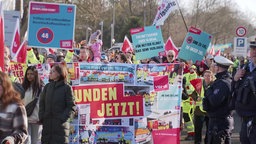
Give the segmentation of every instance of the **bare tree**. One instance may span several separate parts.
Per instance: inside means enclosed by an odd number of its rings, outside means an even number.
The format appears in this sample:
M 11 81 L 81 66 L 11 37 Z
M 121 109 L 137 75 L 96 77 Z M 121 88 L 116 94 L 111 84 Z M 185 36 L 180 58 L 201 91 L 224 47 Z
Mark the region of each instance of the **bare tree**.
M 143 22 L 145 26 L 151 26 L 157 11 L 157 0 L 83 0 L 55 0 L 57 1 L 49 0 L 35 0 L 38 1 L 64 3 L 71 3 L 77 5 L 76 14 L 76 28 L 75 39 L 79 41 L 85 38 L 86 29 L 89 27 L 94 31 L 100 28 L 99 23 L 104 20 L 104 45 L 110 45 L 110 36 L 111 30 L 110 26 L 113 21 L 113 2 L 115 2 L 115 38 L 121 42 L 122 42 L 125 32 L 129 25 L 131 17 L 137 17 Z M 181 6 L 181 12 L 186 12 L 184 16 L 186 24 L 196 27 L 213 35 L 214 39 L 213 43 L 220 43 L 233 42 L 233 38 L 235 35 L 235 28 L 240 25 L 246 26 L 249 32 L 248 35 L 253 35 L 254 31 L 253 25 L 251 25 L 249 20 L 245 19 L 245 16 L 240 14 L 239 10 L 235 9 L 235 3 L 231 0 L 194 0 L 191 8 L 193 13 L 188 13 L 189 10 Z M 161 26 L 163 36 L 165 41 L 170 35 L 177 46 L 181 46 L 182 43 L 187 32 L 179 11 L 171 13 L 163 26 Z M 23 35 L 27 29 L 27 13 L 29 0 L 24 0 L 24 16 L 21 22 L 21 35 Z

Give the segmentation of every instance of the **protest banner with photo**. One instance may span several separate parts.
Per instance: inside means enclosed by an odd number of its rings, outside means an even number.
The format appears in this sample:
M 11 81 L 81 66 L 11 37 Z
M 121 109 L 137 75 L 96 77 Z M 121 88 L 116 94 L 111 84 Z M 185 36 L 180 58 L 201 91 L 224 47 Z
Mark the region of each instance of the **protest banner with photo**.
M 71 120 L 71 126 L 70 131 L 71 135 L 69 137 L 71 143 L 74 144 L 87 143 L 114 142 L 125 142 L 130 144 L 135 143 L 134 140 L 134 118 L 113 118 L 104 119 L 106 118 L 92 119 L 90 117 L 90 104 L 78 104 L 77 107 L 74 119 Z
M 136 84 L 139 85 L 149 85 L 153 86 L 156 79 L 154 79 L 154 77 L 168 75 L 169 82 L 170 84 L 177 83 L 179 80 L 180 82 L 180 75 L 182 75 L 182 71 L 179 63 L 169 64 L 165 63 L 167 64 L 153 64 L 155 65 L 149 64 L 142 64 L 136 65 Z M 158 87 L 154 87 L 155 89 Z M 156 83 L 155 84 L 156 86 Z
M 156 26 L 147 26 L 149 27 L 137 28 L 131 29 L 130 32 L 132 37 L 132 41 L 134 48 L 136 59 L 136 60 L 140 60 L 150 58 L 155 56 L 159 56 L 159 53 L 164 51 L 164 44 L 162 34 L 160 27 Z
M 72 83 L 77 82 L 72 86 L 76 104 L 75 116 L 69 121 L 71 122 L 69 139 L 71 143 L 79 144 L 80 143 L 98 143 L 103 142 L 116 143 L 120 143 L 124 142 L 129 144 L 146 142 L 149 143 L 163 143 L 167 141 L 178 143 L 180 130 L 180 115 L 182 68 L 179 63 L 173 64 L 149 64 L 145 65 L 121 64 L 106 64 L 84 63 L 68 63 L 69 73 L 69 77 Z M 49 64 L 38 64 L 36 65 L 41 78 L 46 84 L 48 81 L 50 68 Z M 26 70 L 26 64 L 18 64 L 14 63 L 11 67 L 15 75 L 23 78 Z M 138 71 L 144 67 L 150 71 L 145 73 L 147 78 L 151 74 L 152 83 L 147 83 L 140 81 L 142 78 L 138 78 Z M 128 73 L 127 76 L 117 76 L 123 73 Z M 78 83 L 79 79 L 85 83 Z M 110 78 L 111 74 L 116 77 Z M 156 71 L 154 71 L 155 68 L 160 68 Z M 102 71 L 105 76 L 101 76 Z M 81 71 L 78 73 L 73 71 Z
M 163 143 L 167 141 L 178 143 L 180 130 L 180 118 L 181 86 L 182 69 L 179 63 L 175 64 L 160 64 L 156 65 L 152 64 L 145 65 L 119 64 L 106 64 L 84 63 L 80 63 L 80 75 L 81 84 L 77 85 L 73 85 L 73 90 L 77 106 L 76 115 L 73 120 L 71 120 L 70 140 L 74 143 L 98 143 L 102 142 L 113 143 L 140 143 L 144 142 L 149 143 Z M 144 67 L 155 74 L 151 75 L 152 83 L 141 82 L 142 77 L 138 78 L 139 70 Z M 118 75 L 123 72 L 128 72 L 133 75 L 133 79 L 119 78 Z M 161 83 L 161 78 L 168 82 L 168 89 L 165 88 L 166 83 Z M 153 72 L 152 68 L 160 67 L 157 72 Z M 117 76 L 110 78 L 111 75 L 116 75 L 117 72 Z M 101 77 L 103 71 L 105 76 Z
M 74 37 L 75 22 L 76 6 L 71 4 L 46 3 L 38 2 L 30 2 L 29 7 L 28 33 L 28 44 L 30 47 L 47 48 L 55 48 L 72 49 Z
M 134 85 L 135 73 L 135 65 L 129 64 L 122 64 L 112 63 L 108 64 L 98 63 L 80 63 L 80 84 L 99 83 L 119 82 L 123 82 L 128 85 Z
M 212 37 L 211 35 L 196 28 L 192 27 L 191 27 L 184 40 L 178 55 L 178 58 L 185 60 L 192 60 L 194 64 L 197 60 L 201 61 L 205 55 L 210 43 L 212 39 Z
M 79 63 L 75 62 L 77 63 L 67 63 L 67 67 L 69 76 L 69 80 L 72 86 L 73 85 L 79 85 L 80 83 L 80 76 L 79 78 L 80 72 Z

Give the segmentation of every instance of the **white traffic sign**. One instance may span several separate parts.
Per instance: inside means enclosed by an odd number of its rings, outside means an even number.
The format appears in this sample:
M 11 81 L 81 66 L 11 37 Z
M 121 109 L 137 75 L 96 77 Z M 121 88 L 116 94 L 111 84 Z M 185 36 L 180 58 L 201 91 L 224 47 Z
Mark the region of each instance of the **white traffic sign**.
M 247 54 L 247 38 L 245 37 L 235 37 L 234 40 L 234 55 L 237 56 L 244 56 L 244 58 Z
M 246 28 L 242 26 L 239 26 L 236 30 L 236 34 L 238 37 L 242 37 L 246 35 Z

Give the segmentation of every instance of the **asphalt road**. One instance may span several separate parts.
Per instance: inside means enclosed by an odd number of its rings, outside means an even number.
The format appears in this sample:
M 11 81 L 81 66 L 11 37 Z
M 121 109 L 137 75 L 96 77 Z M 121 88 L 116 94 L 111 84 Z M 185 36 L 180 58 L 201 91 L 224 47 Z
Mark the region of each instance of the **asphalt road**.
M 239 133 L 241 125 L 241 119 L 236 113 L 234 116 L 235 125 L 232 135 L 232 144 L 240 144 L 239 137 Z M 180 144 L 194 144 L 194 141 L 186 141 L 184 140 L 186 136 L 186 132 L 184 129 L 181 133 L 181 139 Z M 203 129 L 203 133 L 204 135 L 206 131 L 205 129 L 205 125 Z M 203 134 L 203 138 L 204 140 L 204 136 Z

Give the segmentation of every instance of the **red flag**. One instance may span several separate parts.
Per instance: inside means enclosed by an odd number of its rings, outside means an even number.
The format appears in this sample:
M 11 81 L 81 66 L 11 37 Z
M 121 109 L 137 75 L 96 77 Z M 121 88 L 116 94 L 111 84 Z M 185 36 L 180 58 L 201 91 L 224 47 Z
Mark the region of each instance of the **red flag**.
M 173 50 L 175 53 L 175 58 L 177 58 L 178 54 L 178 49 L 173 42 L 171 38 L 172 37 L 169 37 L 165 44 L 165 56 L 166 54 L 169 50 Z
M 190 82 L 195 89 L 198 94 L 201 94 L 202 86 L 203 82 L 202 84 L 202 79 L 201 78 L 197 78 L 190 81 Z
M 214 46 L 213 44 L 209 52 L 209 54 L 213 56 L 215 55 L 215 51 Z
M 49 54 L 55 54 L 55 50 L 51 48 L 47 49 L 49 50 Z
M 122 52 L 126 53 L 130 51 L 133 52 L 133 49 L 132 45 L 127 37 L 125 36 L 121 50 L 122 50 Z
M 4 70 L 4 21 L 3 8 L 2 1 L 0 1 L 0 67 L 2 70 L 3 72 Z
M 19 20 L 17 17 L 15 28 L 13 37 L 10 49 L 11 51 L 11 57 L 14 57 L 18 50 L 20 46 L 20 35 L 19 24 Z
M 14 61 L 21 63 L 26 63 L 27 53 L 27 41 L 26 40 L 24 41 L 23 42 L 18 49 L 14 57 L 13 58 Z
M 220 49 L 216 52 L 215 56 L 221 56 L 221 50 Z

